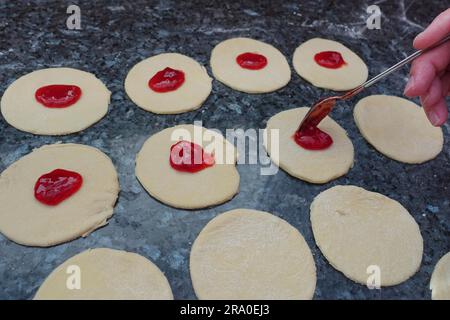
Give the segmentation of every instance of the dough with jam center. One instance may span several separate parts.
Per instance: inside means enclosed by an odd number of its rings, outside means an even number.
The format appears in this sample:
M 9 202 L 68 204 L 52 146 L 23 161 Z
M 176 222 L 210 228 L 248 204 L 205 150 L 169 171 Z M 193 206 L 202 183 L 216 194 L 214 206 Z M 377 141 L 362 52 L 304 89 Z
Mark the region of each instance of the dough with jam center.
M 135 253 L 105 248 L 87 250 L 70 258 L 52 272 L 43 283 L 34 297 L 35 300 L 172 300 L 173 296 L 170 286 L 165 276 L 156 265 L 144 257 Z M 73 286 L 77 284 L 75 274 L 79 271 L 80 288 L 68 287 L 67 282 Z
M 339 185 L 326 190 L 317 195 L 311 205 L 310 217 L 314 236 L 316 243 L 331 265 L 353 281 L 366 285 L 369 277 L 379 271 L 381 286 L 392 286 L 403 282 L 416 273 L 420 266 L 423 252 L 423 240 L 418 226 L 415 220 L 401 204 L 379 193 L 371 192 L 356 186 L 343 186 Z
M 260 41 L 248 38 L 232 38 L 219 43 L 212 51 L 210 62 L 213 74 L 216 79 L 226 85 L 236 90 L 248 93 L 263 93 L 275 91 L 285 86 L 290 81 L 291 73 L 289 65 L 283 54 L 277 49 L 271 45 Z M 257 70 L 251 70 L 243 68 L 236 62 L 237 56 L 247 52 L 264 55 L 267 60 L 267 64 L 264 68 Z
M 125 90 L 130 99 L 142 109 L 158 114 L 176 114 L 190 111 L 198 109 L 208 97 L 212 89 L 212 78 L 210 78 L 205 68 L 192 58 L 176 53 L 164 53 L 148 58 L 136 64 L 129 72 L 125 80 Z M 165 92 L 156 92 L 151 89 L 148 84 L 149 80 L 158 72 L 167 67 L 178 70 L 183 71 L 185 75 L 185 81 L 180 87 L 173 91 Z
M 325 183 L 344 175 L 348 172 L 353 163 L 354 152 L 353 145 L 343 128 L 328 116 L 322 120 L 318 127 L 330 135 L 333 140 L 333 144 L 325 150 L 308 150 L 303 148 L 296 143 L 293 137 L 299 125 L 310 108 L 304 107 L 287 110 L 279 113 L 271 117 L 267 122 L 266 133 L 264 136 L 264 145 L 273 162 L 289 174 L 299 179 L 313 183 Z M 279 140 L 275 140 L 271 137 L 270 130 L 278 130 L 279 134 Z M 274 143 L 278 141 L 278 148 Z
M 144 144 L 136 157 L 136 176 L 140 182 L 150 195 L 169 206 L 186 209 L 199 209 L 221 204 L 231 199 L 239 191 L 239 174 L 235 166 L 237 154 L 235 147 L 230 143 L 219 133 L 195 125 L 179 125 L 161 131 L 150 137 Z M 194 173 L 178 171 L 170 166 L 170 147 L 181 140 L 191 141 L 203 147 L 206 152 L 214 153 L 215 164 L 200 171 Z M 201 139 L 204 132 L 214 138 L 211 141 L 216 141 L 223 151 L 221 156 L 210 141 L 204 141 L 210 138 Z M 186 133 L 192 139 L 186 139 Z M 180 138 L 179 134 L 183 135 L 185 138 Z
M 316 271 L 314 259 L 306 242 L 300 232 L 284 220 L 266 212 L 246 209 L 235 209 L 219 215 L 209 222 L 199 234 L 192 247 L 190 257 L 190 272 L 195 293 L 199 299 L 217 299 L 221 300 L 246 299 L 256 300 L 273 299 L 313 299 L 316 283 Z
M 450 252 L 446 253 L 438 262 L 435 267 L 431 279 L 430 284 L 430 288 L 432 291 L 432 300 L 450 300 Z
M 354 119 L 361 133 L 366 140 L 380 152 L 388 157 L 401 162 L 413 164 L 417 164 L 425 162 L 434 158 L 442 151 L 444 139 L 441 128 L 432 126 L 421 107 L 410 101 L 396 96 L 380 95 L 373 95 L 361 99 L 356 105 L 354 112 Z
M 293 58 L 293 65 L 297 73 L 306 80 L 316 87 L 340 91 L 350 90 L 360 85 L 366 81 L 368 77 L 368 68 L 362 59 L 356 54 L 345 46 L 338 42 L 320 38 L 313 38 L 303 43 L 295 50 Z M 341 54 L 346 64 L 336 69 L 328 68 L 321 66 L 315 61 L 314 56 L 318 53 L 323 51 L 336 51 Z
M 60 244 L 77 238 L 81 236 L 85 237 L 93 231 L 105 225 L 113 213 L 113 208 L 117 198 L 119 190 L 118 178 L 114 166 L 109 157 L 94 147 L 77 144 L 53 144 L 43 146 L 24 156 L 4 170 L 0 176 L 0 232 L 9 239 L 22 245 L 44 247 Z M 83 178 L 83 183 L 80 189 L 67 199 L 55 206 L 46 205 L 38 201 L 34 195 L 34 186 L 39 177 L 56 169 L 63 169 L 78 172 Z
M 102 119 L 107 113 L 111 93 L 102 82 L 90 73 L 70 68 L 49 68 L 35 71 L 21 77 L 12 83 L 6 90 L 1 99 L 1 113 L 8 123 L 19 130 L 40 135 L 64 135 L 82 131 Z M 35 97 L 36 90 L 44 86 L 55 84 L 76 85 L 82 90 L 81 98 L 73 105 L 63 108 L 48 108 L 37 101 Z

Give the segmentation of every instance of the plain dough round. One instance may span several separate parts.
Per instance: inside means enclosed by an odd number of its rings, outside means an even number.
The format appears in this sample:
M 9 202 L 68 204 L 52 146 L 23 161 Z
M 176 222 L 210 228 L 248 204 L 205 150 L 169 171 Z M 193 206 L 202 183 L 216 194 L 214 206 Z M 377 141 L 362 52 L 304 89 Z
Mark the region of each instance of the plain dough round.
M 239 174 L 235 166 L 235 162 L 237 155 L 236 149 L 218 133 L 199 126 L 189 125 L 181 125 L 165 129 L 153 135 L 145 142 L 136 159 L 136 175 L 138 179 L 151 196 L 166 204 L 177 208 L 190 209 L 199 209 L 223 203 L 231 199 L 239 191 Z M 174 169 L 170 166 L 170 147 L 178 141 L 184 139 L 172 138 L 172 132 L 187 131 L 193 138 L 195 126 L 201 133 L 206 131 L 211 134 L 226 148 L 234 153 L 232 163 L 219 163 L 217 158 L 214 165 L 196 173 L 181 172 Z M 202 141 L 193 141 L 205 147 L 210 144 Z
M 248 93 L 263 93 L 275 91 L 285 86 L 290 81 L 291 73 L 289 65 L 285 57 L 279 50 L 272 46 L 263 42 L 248 38 L 231 38 L 220 43 L 213 49 L 210 62 L 213 74 L 216 79 L 226 85 L 236 90 Z M 264 68 L 259 70 L 251 70 L 245 69 L 239 66 L 236 61 L 236 56 L 246 52 L 257 53 L 266 56 L 268 63 Z
M 368 68 L 362 59 L 352 51 L 340 43 L 335 41 L 318 38 L 313 38 L 303 43 L 295 50 L 293 58 L 293 64 L 296 71 L 299 75 L 313 85 L 317 87 L 339 91 L 350 90 L 360 85 L 366 81 L 368 77 Z M 315 54 L 324 51 L 335 51 L 340 52 L 344 60 L 347 64 L 339 68 L 334 69 L 323 67 L 317 64 L 314 59 Z
M 316 197 L 311 205 L 311 224 L 316 243 L 331 265 L 353 281 L 366 285 L 371 273 L 367 273 L 369 266 L 379 266 L 381 278 L 381 286 L 388 286 L 395 285 L 407 280 L 420 268 L 423 250 L 423 240 L 418 226 L 415 220 L 401 204 L 379 193 L 371 192 L 357 186 L 335 186 L 321 193 Z
M 325 183 L 346 174 L 353 164 L 354 153 L 353 144 L 342 127 L 329 117 L 322 120 L 318 127 L 330 135 L 333 140 L 333 144 L 328 148 L 324 150 L 307 150 L 299 146 L 295 141 L 293 137 L 301 121 L 310 108 L 303 107 L 280 112 L 269 119 L 264 137 L 264 145 L 273 162 L 289 174 L 302 180 L 313 183 Z M 279 129 L 279 157 L 275 153 L 271 151 L 272 146 L 276 149 L 276 145 L 272 145 L 270 130 Z
M 117 173 L 109 157 L 94 147 L 77 144 L 55 144 L 44 146 L 21 158 L 6 169 L 0 176 L 0 232 L 13 241 L 23 245 L 45 247 L 60 244 L 88 234 L 107 223 L 107 219 L 112 216 L 119 189 Z M 83 178 L 83 185 L 76 193 L 56 206 L 49 206 L 41 203 L 35 199 L 33 189 L 38 178 L 42 175 L 59 168 L 79 172 Z
M 154 56 L 137 63 L 129 72 L 125 81 L 125 89 L 127 94 L 134 103 L 143 109 L 158 114 L 176 114 L 198 109 L 208 97 L 212 89 L 212 78 L 210 78 L 205 68 L 192 58 L 176 53 L 167 53 Z M 185 72 L 185 82 L 177 90 L 163 93 L 156 92 L 149 88 L 148 83 L 151 78 L 158 72 L 167 67 Z
M 440 259 L 436 265 L 431 278 L 430 284 L 430 288 L 432 291 L 432 300 L 450 300 L 450 251 Z
M 35 296 L 34 300 L 172 300 L 173 296 L 170 286 L 165 276 L 156 265 L 141 255 L 124 251 L 105 248 L 87 250 L 67 260 L 50 274 L 41 286 Z M 67 288 L 68 278 L 73 274 L 69 266 L 79 266 L 81 289 Z
M 380 152 L 388 157 L 401 162 L 413 164 L 423 163 L 434 158 L 442 151 L 444 139 L 441 127 L 432 126 L 421 107 L 410 101 L 396 96 L 378 95 L 373 95 L 361 99 L 357 104 L 354 110 L 354 119 L 363 137 Z
M 316 283 L 316 270 L 314 260 L 308 245 L 299 231 L 283 220 L 269 213 L 255 210 L 243 209 L 236 209 L 222 214 L 210 221 L 199 234 L 192 247 L 190 258 L 190 271 L 194 289 L 199 299 L 218 299 L 222 300 L 245 299 L 313 299 Z
M 102 82 L 90 73 L 70 68 L 49 68 L 47 69 L 37 70 L 19 78 L 10 85 L 5 92 L 1 100 L 1 112 L 8 123 L 18 129 L 23 131 L 41 135 L 63 135 L 81 131 L 89 127 L 104 117 L 107 113 L 111 93 Z M 35 98 L 35 91 L 41 87 L 53 84 L 70 84 L 79 86 L 82 90 L 82 94 L 79 100 L 74 104 L 66 108 L 48 108 L 39 103 Z

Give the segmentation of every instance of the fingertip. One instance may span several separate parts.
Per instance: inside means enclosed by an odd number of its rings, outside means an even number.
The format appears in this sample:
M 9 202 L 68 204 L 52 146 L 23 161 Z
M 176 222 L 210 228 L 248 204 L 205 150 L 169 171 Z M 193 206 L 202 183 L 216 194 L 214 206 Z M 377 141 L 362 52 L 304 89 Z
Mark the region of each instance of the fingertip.
M 437 126 L 441 126 L 446 123 L 446 122 L 448 118 L 448 110 L 444 98 L 440 107 L 438 107 L 438 117 L 439 121 L 437 122 Z
M 446 104 L 444 99 L 443 99 L 434 105 L 430 106 L 423 105 L 427 117 L 432 125 L 438 127 L 443 125 L 447 120 L 448 116 L 448 112 Z
M 421 32 L 414 38 L 413 43 L 413 47 L 418 50 L 424 49 L 425 48 L 424 37 L 423 35 L 424 33 L 425 32 Z
M 403 94 L 406 96 L 411 98 L 415 96 L 413 94 L 414 84 L 414 78 L 415 77 L 411 76 L 405 87 Z
M 410 72 L 410 78 L 404 92 L 406 96 L 411 97 L 423 96 L 427 93 L 432 83 L 436 76 L 436 72 L 435 67 L 431 61 L 434 57 L 427 53 L 413 60 Z
M 442 99 L 443 96 L 442 87 L 441 81 L 439 77 L 436 77 L 432 82 L 428 90 L 425 94 L 421 96 L 421 100 L 424 105 L 434 106 L 438 106 L 438 105 Z

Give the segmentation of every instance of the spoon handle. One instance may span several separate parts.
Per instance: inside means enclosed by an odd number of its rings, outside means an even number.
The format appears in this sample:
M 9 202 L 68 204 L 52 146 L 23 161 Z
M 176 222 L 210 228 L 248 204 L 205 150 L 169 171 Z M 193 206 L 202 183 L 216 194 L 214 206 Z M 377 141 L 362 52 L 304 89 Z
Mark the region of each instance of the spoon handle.
M 443 39 L 431 46 L 425 49 L 416 51 L 412 54 L 396 64 L 374 77 L 367 81 L 359 87 L 366 88 L 377 82 L 398 69 L 406 64 L 407 64 L 416 58 L 424 53 L 441 45 L 445 43 L 450 40 L 450 34 Z

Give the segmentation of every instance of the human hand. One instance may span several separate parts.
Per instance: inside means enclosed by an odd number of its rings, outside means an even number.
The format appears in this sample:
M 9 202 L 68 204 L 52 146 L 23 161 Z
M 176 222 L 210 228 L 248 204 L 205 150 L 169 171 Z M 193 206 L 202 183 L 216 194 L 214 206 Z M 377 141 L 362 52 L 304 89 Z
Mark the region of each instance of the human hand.
M 448 112 L 445 99 L 450 94 L 450 42 L 448 42 L 422 55 L 413 61 L 410 73 L 410 78 L 404 90 L 404 94 L 409 97 L 414 97 L 419 96 L 421 103 L 430 122 L 435 126 L 440 126 L 447 120 Z M 450 9 L 447 10 L 438 15 L 428 27 L 414 39 L 413 46 L 417 49 L 424 49 L 438 42 L 450 33 Z

